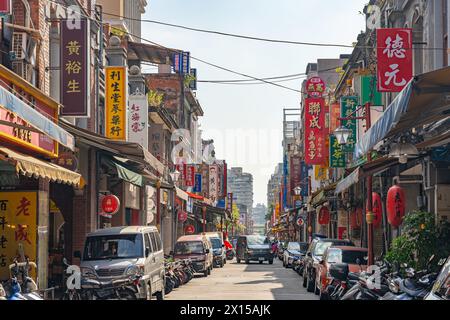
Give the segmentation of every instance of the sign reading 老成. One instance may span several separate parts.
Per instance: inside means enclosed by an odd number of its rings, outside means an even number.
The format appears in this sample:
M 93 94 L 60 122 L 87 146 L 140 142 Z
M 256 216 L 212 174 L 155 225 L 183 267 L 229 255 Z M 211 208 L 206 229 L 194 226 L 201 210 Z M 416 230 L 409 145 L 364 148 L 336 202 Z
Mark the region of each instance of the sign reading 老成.
M 7 280 L 10 278 L 9 265 L 13 263 L 14 259 L 22 254 L 30 259 L 30 261 L 36 262 L 37 230 L 37 192 L 0 192 L 0 280 Z
M 127 68 L 123 66 L 113 66 L 109 67 L 105 67 L 106 83 L 106 108 L 105 112 L 106 118 L 106 137 L 115 140 L 121 140 L 125 141 L 127 137 L 127 92 L 128 88 L 127 83 Z

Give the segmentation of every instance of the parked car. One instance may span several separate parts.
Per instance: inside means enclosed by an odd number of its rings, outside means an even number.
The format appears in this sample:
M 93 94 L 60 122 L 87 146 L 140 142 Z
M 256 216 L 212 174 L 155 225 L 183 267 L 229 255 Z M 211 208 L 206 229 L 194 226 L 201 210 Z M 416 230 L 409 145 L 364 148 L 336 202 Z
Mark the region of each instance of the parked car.
M 107 281 L 120 279 L 127 275 L 138 273 L 142 274 L 139 285 L 139 292 L 138 294 L 141 299 L 149 299 L 153 296 L 160 300 L 164 300 L 165 290 L 165 280 L 164 257 L 163 249 L 160 235 L 157 228 L 152 226 L 135 226 L 131 227 L 117 227 L 99 230 L 87 235 L 85 242 L 83 256 L 79 251 L 74 253 L 74 256 L 81 259 L 81 270 L 83 278 L 97 279 L 101 281 Z
M 366 248 L 346 246 L 331 246 L 326 249 L 320 262 L 317 268 L 315 285 L 318 287 L 314 290 L 319 292 L 320 300 L 326 300 L 328 292 L 328 285 L 331 284 L 333 279 L 329 271 L 332 264 L 340 263 L 344 263 L 348 265 L 349 272 L 358 273 L 367 270 L 367 261 L 368 251 Z
M 207 235 L 207 237 L 211 243 L 213 252 L 213 266 L 223 268 L 226 263 L 227 260 L 225 246 L 223 242 L 220 238 L 211 235 Z
M 236 250 L 237 263 L 240 263 L 241 260 L 244 260 L 247 265 L 252 261 L 257 261 L 261 264 L 265 261 L 269 261 L 269 264 L 273 264 L 274 257 L 272 253 L 271 243 L 267 237 L 258 235 L 248 235 L 244 236 L 241 236 L 238 238 Z
M 175 260 L 182 259 L 190 259 L 193 263 L 193 267 L 196 273 L 202 273 L 206 277 L 211 274 L 213 267 L 213 256 L 212 247 L 210 242 L 205 235 L 190 235 L 188 236 L 183 236 L 178 239 L 174 249 L 173 256 Z
M 315 283 L 317 269 L 319 264 L 326 249 L 331 246 L 355 246 L 352 242 L 347 240 L 329 239 L 319 238 L 315 238 L 311 243 L 304 259 L 303 282 L 303 287 L 306 287 L 308 292 L 314 292 L 317 287 Z M 316 291 L 317 295 L 320 292 Z
M 450 257 L 448 257 L 446 262 L 441 270 L 431 291 L 425 298 L 424 300 L 450 300 Z
M 308 248 L 308 244 L 306 243 L 294 242 L 289 242 L 286 249 L 283 254 L 283 266 L 287 268 L 292 267 L 294 262 L 294 260 L 299 260 L 303 256 L 305 255 Z
M 287 247 L 287 245 L 288 243 L 284 241 L 285 242 L 281 241 L 278 244 L 277 254 L 279 259 L 279 260 L 283 260 L 283 257 L 284 251 Z

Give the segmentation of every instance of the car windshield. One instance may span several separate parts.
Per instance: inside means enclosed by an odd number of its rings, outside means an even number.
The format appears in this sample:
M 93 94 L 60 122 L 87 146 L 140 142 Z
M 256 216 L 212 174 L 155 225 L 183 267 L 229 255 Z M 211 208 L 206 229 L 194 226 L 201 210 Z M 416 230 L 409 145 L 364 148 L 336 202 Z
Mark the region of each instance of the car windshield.
M 141 234 L 121 234 L 123 235 L 92 236 L 87 238 L 84 253 L 84 260 L 88 261 L 97 260 L 120 259 L 127 259 L 143 257 L 143 240 Z
M 263 236 L 249 236 L 248 235 L 247 240 L 248 245 L 260 245 L 269 244 L 269 239 Z
M 314 251 L 314 255 L 317 256 L 322 256 L 327 248 L 331 246 L 334 243 L 330 242 L 324 242 L 319 241 L 316 245 Z
M 289 250 L 293 250 L 300 251 L 300 244 L 296 242 L 290 242 L 288 245 L 287 249 Z
M 199 241 L 192 241 L 190 242 L 178 242 L 175 246 L 174 254 L 178 255 L 201 254 L 205 253 L 204 252 L 203 243 Z
M 218 238 L 210 238 L 210 239 L 213 249 L 218 249 L 222 248 L 222 243 L 220 239 Z
M 358 264 L 358 258 L 361 265 L 367 265 L 367 257 L 368 253 L 364 251 L 355 251 L 346 250 L 342 251 L 342 263 L 354 264 Z
M 308 249 L 309 244 L 307 243 L 300 243 L 300 251 L 302 252 L 306 252 Z

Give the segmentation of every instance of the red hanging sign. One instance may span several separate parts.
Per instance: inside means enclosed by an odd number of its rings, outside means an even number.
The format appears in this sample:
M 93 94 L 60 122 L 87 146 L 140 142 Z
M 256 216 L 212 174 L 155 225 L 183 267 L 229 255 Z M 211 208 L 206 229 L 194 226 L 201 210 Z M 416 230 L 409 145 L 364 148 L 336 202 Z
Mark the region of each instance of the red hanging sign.
M 326 86 L 323 80 L 319 77 L 313 77 L 309 79 L 308 79 L 306 83 L 306 90 L 309 97 L 314 98 L 319 98 L 323 97 L 326 87 Z
M 180 210 L 178 214 L 178 218 L 179 222 L 185 223 L 183 222 L 187 221 L 188 217 L 187 213 L 185 211 L 181 210 Z
M 412 29 L 406 28 L 386 28 L 384 29 L 377 29 L 377 58 L 378 62 L 377 66 L 378 80 L 378 92 L 400 92 L 409 82 L 413 76 L 412 39 Z
M 104 197 L 103 198 L 101 204 L 102 211 L 107 214 L 112 215 L 118 212 L 120 207 L 120 201 L 118 197 L 113 195 L 108 195 Z
M 0 14 L 5 15 L 10 15 L 11 13 L 11 8 L 10 3 L 11 5 L 11 0 L 1 0 L 0 3 Z
M 318 221 L 320 225 L 325 225 L 329 224 L 330 220 L 330 212 L 328 208 L 326 207 L 322 207 L 319 212 L 319 216 Z
M 387 209 L 388 223 L 392 225 L 393 227 L 398 228 L 402 224 L 405 213 L 405 194 L 403 189 L 399 186 L 395 185 L 389 189 L 387 196 Z
M 192 225 L 187 225 L 185 228 L 185 234 L 194 234 L 195 232 L 195 227 Z
M 184 184 L 188 187 L 193 187 L 195 184 L 195 169 L 194 165 L 189 165 L 187 166 L 186 175 L 186 184 Z
M 377 228 L 381 226 L 382 220 L 382 203 L 381 196 L 377 193 L 374 192 L 372 195 L 372 212 L 374 216 L 373 224 L 374 228 Z
M 307 98 L 304 105 L 305 109 L 305 163 L 308 165 L 326 165 L 326 149 L 327 151 L 325 136 L 325 102 L 323 98 Z

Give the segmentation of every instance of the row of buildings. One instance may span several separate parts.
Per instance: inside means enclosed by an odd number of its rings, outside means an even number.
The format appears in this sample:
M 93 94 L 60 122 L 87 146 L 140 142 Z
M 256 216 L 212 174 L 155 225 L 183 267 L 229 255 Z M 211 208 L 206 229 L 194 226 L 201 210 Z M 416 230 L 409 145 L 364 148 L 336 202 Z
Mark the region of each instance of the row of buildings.
M 302 85 L 301 107 L 295 111 L 293 118 L 286 118 L 289 110 L 285 110 L 284 163 L 279 164 L 268 184 L 268 207 L 272 217 L 268 224 L 268 231 L 280 238 L 307 241 L 316 233 L 334 238 L 351 239 L 357 244 L 369 248 L 369 259 L 386 253 L 395 238 L 402 233 L 403 211 L 407 214 L 415 210 L 425 211 L 434 217 L 437 224 L 448 222 L 450 211 L 449 130 L 448 104 L 450 79 L 448 34 L 450 30 L 449 0 L 415 0 L 389 1 L 373 0 L 363 8 L 367 18 L 367 28 L 357 36 L 352 54 L 328 59 L 320 58 L 306 66 L 307 79 Z M 413 78 L 400 79 L 401 73 L 378 74 L 384 54 L 399 58 L 411 56 Z M 396 44 L 388 37 L 382 53 L 376 39 L 381 36 L 381 29 L 404 30 L 411 38 L 397 35 Z M 390 76 L 384 84 L 403 86 L 398 90 L 381 90 L 377 80 Z M 319 128 L 325 132 L 325 141 L 318 141 L 311 131 Z M 326 160 L 319 165 L 309 164 L 322 155 Z M 321 111 L 325 113 L 323 123 L 314 122 Z M 320 97 L 324 102 L 318 110 L 314 99 Z M 392 71 L 400 65 L 391 63 Z M 387 208 L 393 202 L 395 210 Z M 353 107 L 349 113 L 342 109 Z M 291 130 L 299 125 L 299 131 Z M 326 86 L 319 90 L 321 83 Z
M 227 162 L 215 158 L 213 140 L 203 140 L 199 121 L 205 114 L 196 96 L 196 70 L 190 66 L 189 52 L 147 44 L 142 41 L 140 19 L 147 6 L 147 0 L 100 0 L 94 1 L 72 0 L 14 0 L 2 1 L 0 53 L 0 280 L 9 279 L 9 266 L 16 257 L 36 262 L 40 290 L 61 283 L 64 256 L 74 264 L 80 263 L 73 255 L 75 251 L 82 250 L 86 234 L 98 229 L 117 226 L 152 225 L 158 227 L 162 236 L 164 251 L 168 255 L 180 235 L 205 231 L 223 230 L 240 222 L 231 220 L 232 200 L 228 191 Z M 149 64 L 158 68 L 156 73 L 142 73 L 143 67 Z

